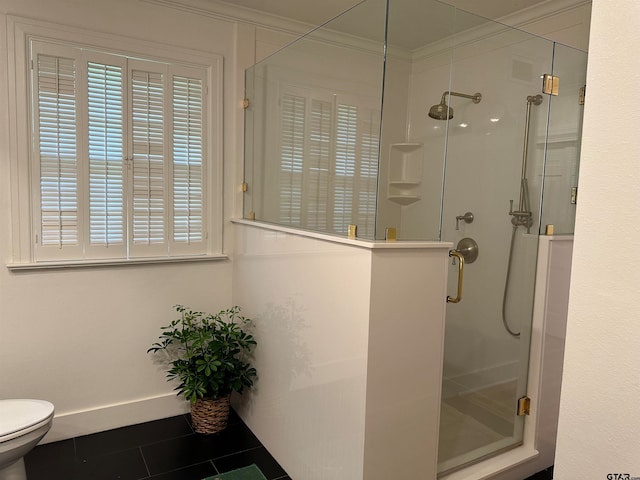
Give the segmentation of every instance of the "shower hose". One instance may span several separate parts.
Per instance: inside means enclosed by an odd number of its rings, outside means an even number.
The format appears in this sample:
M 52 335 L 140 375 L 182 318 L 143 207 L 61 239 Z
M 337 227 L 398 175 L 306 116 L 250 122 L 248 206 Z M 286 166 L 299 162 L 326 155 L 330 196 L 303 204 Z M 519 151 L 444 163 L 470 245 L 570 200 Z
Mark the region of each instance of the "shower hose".
M 504 327 L 511 336 L 516 337 L 520 337 L 520 332 L 516 332 L 511 329 L 508 324 L 506 318 L 506 303 L 510 278 L 511 274 L 513 253 L 515 240 L 517 229 L 517 225 L 513 225 L 509 253 L 507 270 L 503 295 L 502 304 L 502 320 Z

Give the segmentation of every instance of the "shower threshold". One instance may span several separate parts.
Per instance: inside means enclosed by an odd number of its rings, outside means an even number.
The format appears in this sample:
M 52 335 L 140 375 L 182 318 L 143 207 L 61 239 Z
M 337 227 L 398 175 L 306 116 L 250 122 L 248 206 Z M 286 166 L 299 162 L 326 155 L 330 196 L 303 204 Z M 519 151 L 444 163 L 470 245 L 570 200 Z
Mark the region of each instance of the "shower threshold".
M 514 424 L 515 420 L 513 404 L 517 385 L 515 381 L 509 381 L 477 390 L 451 396 L 442 400 L 440 415 L 440 432 L 438 458 L 438 476 L 441 477 L 501 454 L 522 445 L 522 439 L 514 437 Z

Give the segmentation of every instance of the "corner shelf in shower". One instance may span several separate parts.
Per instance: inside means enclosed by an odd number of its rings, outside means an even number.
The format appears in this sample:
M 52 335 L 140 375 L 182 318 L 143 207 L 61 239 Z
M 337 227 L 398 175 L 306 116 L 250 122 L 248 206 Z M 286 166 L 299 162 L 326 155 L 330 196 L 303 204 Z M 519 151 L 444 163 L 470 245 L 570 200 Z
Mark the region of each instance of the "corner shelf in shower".
M 402 142 L 396 143 L 391 144 L 391 148 L 402 152 L 409 153 L 417 150 L 423 147 L 423 144 L 418 142 Z
M 393 180 L 389 182 L 389 185 L 392 186 L 396 187 L 400 189 L 408 189 L 412 188 L 421 184 L 421 180 Z
M 421 193 L 420 189 L 422 182 L 423 144 L 416 142 L 391 143 L 389 154 L 389 170 L 388 191 L 387 198 L 391 201 L 400 205 L 405 206 L 421 200 Z
M 389 195 L 388 198 L 391 201 L 400 205 L 405 206 L 416 202 L 421 199 L 420 198 L 419 196 L 409 195 Z

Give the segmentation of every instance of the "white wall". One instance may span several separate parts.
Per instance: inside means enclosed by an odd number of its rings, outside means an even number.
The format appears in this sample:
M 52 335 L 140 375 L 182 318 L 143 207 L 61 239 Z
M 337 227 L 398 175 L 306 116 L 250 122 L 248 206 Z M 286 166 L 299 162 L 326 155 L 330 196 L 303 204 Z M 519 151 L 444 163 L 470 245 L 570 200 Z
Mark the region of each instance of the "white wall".
M 624 100 L 636 94 L 640 78 L 640 57 L 634 53 L 640 48 L 640 4 L 633 0 L 594 0 L 592 18 L 582 152 L 572 276 L 556 460 L 555 478 L 559 480 L 582 478 L 605 479 L 609 473 L 628 473 L 631 477 L 640 476 L 638 457 L 638 433 L 640 429 L 640 410 L 636 407 L 640 394 L 640 351 L 638 347 L 640 300 L 640 257 L 636 253 L 640 245 L 640 210 L 638 186 L 640 182 L 640 144 L 637 133 L 640 116 L 636 102 Z M 611 110 L 611 87 L 615 89 L 616 115 L 603 117 L 602 112 Z M 612 81 L 611 71 L 617 72 Z
M 236 225 L 237 253 L 234 264 L 234 301 L 246 306 L 245 313 L 255 320 L 255 334 L 258 339 L 254 362 L 260 376 L 253 389 L 234 404 L 241 417 L 291 476 L 303 480 L 379 480 L 391 478 L 417 478 L 424 474 L 435 478 L 445 299 L 445 282 L 448 244 L 354 243 L 347 245 L 252 225 Z
M 435 478 L 437 467 L 437 449 L 441 394 L 446 284 L 449 244 L 435 244 L 431 248 L 413 249 L 373 249 L 370 300 L 364 479 L 369 480 Z
M 237 255 L 234 263 L 234 301 L 244 306 L 244 313 L 255 320 L 255 335 L 259 342 L 254 361 L 259 377 L 254 388 L 235 406 L 246 423 L 293 478 L 313 480 L 362 478 L 364 445 L 368 334 L 369 330 L 370 250 L 351 247 L 276 231 L 237 225 Z
M 229 306 L 231 301 L 231 263 L 224 260 L 215 262 L 12 272 L 0 265 L 0 397 L 30 397 L 51 400 L 56 407 L 57 417 L 48 441 L 78 434 L 171 415 L 185 409 L 186 404 L 177 400 L 162 371 L 145 352 L 160 332 L 158 328 L 174 318 L 173 304 L 184 303 L 197 309 L 212 310 Z M 132 45 L 139 41 L 153 41 L 220 54 L 225 60 L 225 150 L 227 185 L 235 183 L 235 126 L 238 115 L 235 66 L 235 24 L 127 0 L 98 1 L 94 0 L 4 0 L 0 5 L 0 206 L 0 261 L 4 264 L 11 259 L 11 234 L 10 181 L 9 134 L 12 129 L 7 110 L 7 76 L 13 74 L 7 67 L 6 14 L 28 17 L 131 38 Z M 234 190 L 227 187 L 225 217 L 231 217 Z M 229 244 L 230 235 L 225 233 L 225 242 Z

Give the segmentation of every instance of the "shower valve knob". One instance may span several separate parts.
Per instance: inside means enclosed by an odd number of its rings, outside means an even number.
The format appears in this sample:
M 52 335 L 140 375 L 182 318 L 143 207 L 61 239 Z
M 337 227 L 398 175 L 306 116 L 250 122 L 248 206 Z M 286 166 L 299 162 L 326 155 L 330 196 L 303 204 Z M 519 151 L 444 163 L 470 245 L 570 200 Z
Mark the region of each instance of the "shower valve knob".
M 459 230 L 459 222 L 462 220 L 466 223 L 468 224 L 473 222 L 474 218 L 474 217 L 473 213 L 469 212 L 467 212 L 463 215 L 456 216 L 456 230 Z

